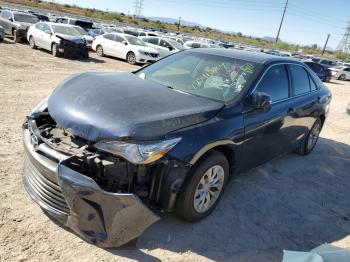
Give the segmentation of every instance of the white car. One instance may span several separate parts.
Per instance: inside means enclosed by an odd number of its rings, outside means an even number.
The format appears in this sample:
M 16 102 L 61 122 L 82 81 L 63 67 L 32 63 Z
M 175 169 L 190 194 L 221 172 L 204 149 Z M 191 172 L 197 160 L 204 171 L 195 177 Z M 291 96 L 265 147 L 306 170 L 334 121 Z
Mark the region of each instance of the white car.
M 331 70 L 332 76 L 334 78 L 336 78 L 340 80 L 349 80 L 350 78 L 350 67 L 344 66 L 334 66 L 336 67 L 332 67 L 328 69 Z
M 140 37 L 147 45 L 157 50 L 159 53 L 160 58 L 165 57 L 171 54 L 184 50 L 185 48 L 177 42 L 173 40 L 168 38 L 156 37 L 149 36 L 147 37 Z
M 82 37 L 80 32 L 76 30 L 76 26 L 59 24 L 55 23 L 47 22 L 39 22 L 29 28 L 27 35 L 27 40 L 29 41 L 30 47 L 34 49 L 38 47 L 48 50 L 55 56 L 60 56 L 61 54 L 72 53 L 78 54 L 83 57 L 88 58 L 88 51 L 86 47 L 86 40 Z M 60 43 L 66 39 L 66 44 L 62 44 Z
M 199 48 L 209 48 L 211 47 L 210 44 L 198 42 L 196 41 L 186 41 L 183 46 L 186 48 L 184 49 Z
M 140 39 L 136 37 L 130 35 L 118 33 L 108 33 L 103 35 L 96 37 L 92 45 L 92 49 L 100 56 L 107 55 L 126 60 L 129 64 L 144 63 L 150 63 L 159 60 L 159 52 L 153 48 L 148 46 Z

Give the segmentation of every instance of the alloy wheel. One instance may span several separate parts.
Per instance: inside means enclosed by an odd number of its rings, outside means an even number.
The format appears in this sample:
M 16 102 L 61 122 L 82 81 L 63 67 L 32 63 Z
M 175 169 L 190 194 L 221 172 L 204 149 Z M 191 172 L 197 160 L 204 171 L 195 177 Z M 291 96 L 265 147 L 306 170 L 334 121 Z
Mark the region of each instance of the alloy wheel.
M 97 48 L 96 53 L 97 51 L 97 55 L 102 56 L 103 56 L 103 50 L 102 46 L 99 45 Z
M 215 165 L 207 170 L 203 175 L 198 184 L 195 192 L 193 202 L 195 210 L 199 213 L 203 213 L 207 211 L 211 206 L 213 206 L 219 197 L 223 187 L 224 183 L 225 173 L 223 168 L 219 165 Z
M 315 145 L 318 139 L 321 129 L 321 125 L 320 123 L 316 123 L 311 130 L 309 134 L 308 139 L 307 146 L 309 151 L 311 151 Z
M 35 43 L 33 37 L 30 37 L 29 42 L 31 48 L 34 49 L 35 47 Z
M 134 53 L 129 53 L 127 56 L 127 62 L 131 64 L 135 64 L 136 62 L 136 58 Z

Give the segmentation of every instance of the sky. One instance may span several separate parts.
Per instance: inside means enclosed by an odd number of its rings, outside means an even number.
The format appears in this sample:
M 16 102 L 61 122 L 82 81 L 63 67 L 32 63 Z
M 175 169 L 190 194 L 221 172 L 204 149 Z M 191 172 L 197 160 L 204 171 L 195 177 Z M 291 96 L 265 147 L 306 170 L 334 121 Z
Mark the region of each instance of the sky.
M 239 32 L 248 35 L 259 37 L 269 36 L 276 37 L 286 0 L 173 0 L 143 0 L 142 16 L 154 16 L 174 18 L 181 18 L 187 21 L 195 22 L 207 26 L 226 31 Z M 350 21 L 350 0 L 289 0 L 285 16 L 280 35 L 280 38 L 284 41 L 295 44 L 306 45 L 316 44 L 323 47 L 329 32 L 330 36 L 328 47 L 336 49 Z M 81 6 L 105 10 L 134 14 L 134 0 L 59 0 L 54 2 L 73 4 Z

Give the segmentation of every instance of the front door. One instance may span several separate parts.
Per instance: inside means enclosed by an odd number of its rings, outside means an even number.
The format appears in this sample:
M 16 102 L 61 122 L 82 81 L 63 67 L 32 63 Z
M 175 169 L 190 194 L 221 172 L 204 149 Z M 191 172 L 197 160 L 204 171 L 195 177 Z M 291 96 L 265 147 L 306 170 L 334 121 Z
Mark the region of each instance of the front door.
M 262 109 L 253 109 L 244 113 L 245 136 L 244 143 L 244 156 L 245 160 L 243 165 L 243 169 L 251 168 L 259 165 L 291 149 L 293 133 L 293 116 L 291 116 L 291 108 L 289 107 L 290 89 L 290 85 L 286 66 L 282 64 L 271 66 L 265 74 L 259 83 L 254 92 L 263 92 L 271 96 L 272 103 L 271 108 L 266 110 Z

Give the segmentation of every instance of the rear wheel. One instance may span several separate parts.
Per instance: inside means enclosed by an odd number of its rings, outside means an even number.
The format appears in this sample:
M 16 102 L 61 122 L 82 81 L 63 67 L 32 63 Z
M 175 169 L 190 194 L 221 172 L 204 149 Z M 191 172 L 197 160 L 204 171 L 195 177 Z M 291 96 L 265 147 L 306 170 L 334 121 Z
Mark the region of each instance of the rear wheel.
M 133 52 L 129 52 L 127 55 L 126 60 L 128 63 L 133 65 L 136 64 L 136 57 L 134 53 Z
M 103 55 L 104 57 L 103 47 L 100 45 L 98 45 L 96 49 L 96 51 L 97 55 L 102 57 Z
M 193 222 L 202 219 L 207 216 L 212 212 L 219 201 L 225 186 L 228 180 L 229 170 L 229 164 L 227 158 L 220 152 L 216 151 L 212 151 L 196 165 L 195 165 L 190 177 L 180 194 L 176 204 L 176 212 L 182 219 Z
M 297 148 L 295 152 L 301 155 L 305 155 L 310 154 L 313 150 L 318 140 L 320 132 L 322 128 L 322 122 L 320 118 L 318 118 L 315 122 L 305 139 L 298 148 Z
M 29 40 L 29 44 L 32 49 L 36 49 L 37 47 L 34 40 L 33 36 L 30 36 Z
M 338 78 L 340 80 L 345 80 L 346 76 L 345 78 L 345 74 L 341 74 Z
M 51 52 L 54 57 L 59 57 L 60 55 L 58 46 L 55 42 L 54 44 L 53 42 Z

